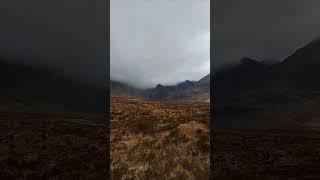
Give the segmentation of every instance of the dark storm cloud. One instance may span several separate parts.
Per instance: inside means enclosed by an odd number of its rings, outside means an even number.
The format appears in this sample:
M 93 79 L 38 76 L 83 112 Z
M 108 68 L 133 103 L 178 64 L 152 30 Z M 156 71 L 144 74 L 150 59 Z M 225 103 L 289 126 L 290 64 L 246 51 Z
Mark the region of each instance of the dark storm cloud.
M 126 82 L 139 87 L 149 87 L 154 86 L 159 83 L 167 85 L 176 83 L 187 79 L 192 80 L 197 80 L 209 73 L 210 62 L 209 57 L 210 29 L 209 0 L 116 0 L 111 0 L 111 35 L 110 49 L 111 51 L 110 67 L 112 79 Z
M 107 64 L 106 54 L 107 42 L 106 38 L 107 32 L 107 8 L 105 0 L 56 0 L 52 1 L 40 0 L 30 0 L 26 1 L 20 0 L 2 0 L 0 3 L 0 21 L 1 25 L 0 32 L 0 59 L 15 61 L 53 69 L 60 73 L 65 73 L 73 77 L 89 81 L 94 83 L 98 82 L 101 83 L 106 80 Z
M 320 1 L 316 0 L 308 0 L 304 1 L 298 0 L 240 0 L 214 0 L 213 3 L 213 23 L 214 55 L 214 63 L 215 67 L 225 63 L 236 62 L 242 57 L 246 56 L 254 58 L 258 60 L 271 59 L 282 60 L 291 54 L 296 50 L 320 35 L 320 10 Z

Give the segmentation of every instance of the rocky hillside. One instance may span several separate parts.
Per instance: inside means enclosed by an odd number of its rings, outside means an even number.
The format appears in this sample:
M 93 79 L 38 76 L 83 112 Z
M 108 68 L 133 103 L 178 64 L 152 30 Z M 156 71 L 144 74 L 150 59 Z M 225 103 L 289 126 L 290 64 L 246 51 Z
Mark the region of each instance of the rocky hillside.
M 174 101 L 179 100 L 186 101 L 209 101 L 210 87 L 210 76 L 208 75 L 197 81 L 191 81 L 187 80 L 171 86 L 166 86 L 159 84 L 156 87 L 147 89 L 138 89 L 124 83 L 116 82 L 112 80 L 110 84 L 111 90 L 111 94 L 118 96 L 131 96 L 140 97 L 151 100 L 165 100 L 169 101 L 173 100 Z

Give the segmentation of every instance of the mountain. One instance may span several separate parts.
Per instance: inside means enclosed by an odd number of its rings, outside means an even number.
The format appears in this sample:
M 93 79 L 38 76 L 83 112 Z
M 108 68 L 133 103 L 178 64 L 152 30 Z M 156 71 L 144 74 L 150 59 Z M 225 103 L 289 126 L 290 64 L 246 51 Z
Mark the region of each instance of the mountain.
M 164 86 L 160 84 L 158 84 L 155 88 L 151 89 L 148 89 L 146 95 L 147 93 L 147 95 L 149 99 L 158 100 L 166 99 L 169 95 L 169 92 L 173 90 L 174 90 L 175 87 L 169 86 Z
M 320 72 L 319 74 L 320 66 L 320 39 L 317 39 L 303 47 L 299 49 L 293 54 L 288 57 L 282 62 L 275 66 L 274 69 L 273 76 L 278 76 L 281 81 L 281 83 L 285 83 L 291 86 L 301 90 L 320 90 Z
M 308 65 L 320 65 L 319 56 L 320 58 L 320 51 L 319 53 L 320 47 L 320 38 L 314 40 L 305 46 L 299 49 L 293 54 L 285 59 L 282 63 L 282 64 L 286 64 L 287 66 Z
M 110 82 L 111 91 L 111 95 L 119 96 L 132 96 L 139 97 L 151 100 L 167 100 L 172 101 L 170 100 L 177 101 L 175 100 L 181 101 L 179 100 L 186 101 L 184 100 L 193 101 L 209 101 L 210 83 L 210 76 L 208 75 L 198 81 L 191 81 L 187 80 L 179 83 L 175 85 L 166 86 L 159 84 L 156 87 L 147 89 L 138 89 L 124 83 L 113 81 Z
M 194 86 L 195 83 L 192 81 L 187 80 L 183 82 L 181 82 L 176 85 L 178 89 L 186 89 L 191 87 Z
M 320 119 L 320 115 L 315 110 L 320 104 L 320 40 L 318 39 L 299 49 L 294 53 L 282 61 L 269 64 L 248 58 L 243 58 L 239 64 L 216 72 L 213 81 L 213 93 L 214 105 L 215 123 L 216 127 L 248 127 L 253 128 L 260 127 L 264 128 L 295 127 L 299 127 L 304 126 L 315 119 Z M 308 117 L 304 117 L 305 113 L 310 115 Z M 315 123 L 320 125 L 320 120 Z M 312 118 L 309 117 L 312 113 Z M 308 109 L 304 108 L 308 106 Z
M 191 81 L 187 80 L 171 86 L 165 86 L 158 84 L 155 88 L 151 89 L 149 89 L 148 98 L 152 100 L 163 100 L 184 101 L 204 101 L 209 102 L 210 97 L 209 92 L 210 94 L 210 76 L 208 75 L 197 81 Z
M 86 113 L 95 114 L 105 112 L 105 91 L 104 87 L 100 87 L 74 80 L 46 69 L 37 68 L 27 65 L 20 64 L 4 60 L 0 60 L 0 79 L 1 83 L 0 96 L 0 109 L 12 111 L 35 111 L 58 112 Z
M 266 65 L 273 65 L 279 63 L 280 63 L 280 61 L 275 59 L 265 59 L 259 62 Z
M 206 75 L 206 76 L 202 78 L 198 81 L 196 83 L 197 86 L 208 87 L 210 87 L 210 74 Z

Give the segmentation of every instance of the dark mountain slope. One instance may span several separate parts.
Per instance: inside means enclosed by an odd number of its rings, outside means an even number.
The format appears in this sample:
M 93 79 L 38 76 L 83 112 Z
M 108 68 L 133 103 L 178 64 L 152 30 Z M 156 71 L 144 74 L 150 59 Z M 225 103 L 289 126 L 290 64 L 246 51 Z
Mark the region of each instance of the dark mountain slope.
M 206 75 L 206 76 L 202 78 L 198 81 L 196 83 L 197 86 L 206 87 L 210 87 L 210 74 Z
M 278 78 L 281 83 L 294 88 L 302 90 L 320 90 L 320 72 L 319 74 L 320 66 L 320 39 L 317 39 L 296 51 L 296 52 L 287 58 L 282 62 L 274 66 L 273 71 L 273 77 L 274 79 Z
M 265 64 L 263 64 L 255 60 L 248 58 L 243 58 L 238 65 L 218 71 L 214 76 L 213 93 L 216 100 L 219 100 L 220 98 L 225 96 L 236 95 L 243 92 L 246 92 L 265 87 L 269 79 L 269 72 L 271 67 Z
M 294 127 L 304 125 L 311 120 L 320 117 L 317 113 L 308 111 L 309 115 L 313 113 L 314 117 L 303 118 L 307 110 L 303 107 L 307 104 L 311 106 L 307 106 L 314 111 L 315 107 L 311 107 L 319 104 L 320 86 L 320 40 L 316 40 L 303 47 L 280 63 L 270 64 L 270 65 L 249 59 L 245 59 L 239 64 L 231 68 L 216 72 L 213 81 L 213 92 L 215 121 L 216 127 L 248 127 L 253 128 L 260 127 L 267 128 Z
M 0 103 L 1 109 L 5 109 L 21 111 L 35 111 L 58 112 L 87 113 L 105 113 L 105 98 L 106 96 L 105 87 L 98 87 L 70 79 L 61 75 L 59 75 L 50 70 L 31 67 L 31 66 L 8 62 L 9 61 L 0 61 L 0 80 L 1 84 L 0 95 Z

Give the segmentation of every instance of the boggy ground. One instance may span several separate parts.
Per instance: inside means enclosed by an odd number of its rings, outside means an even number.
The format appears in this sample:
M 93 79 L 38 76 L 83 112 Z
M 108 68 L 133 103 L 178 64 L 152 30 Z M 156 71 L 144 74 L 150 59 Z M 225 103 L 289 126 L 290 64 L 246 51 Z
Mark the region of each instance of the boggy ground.
M 110 147 L 111 169 L 111 179 L 209 179 L 210 174 L 209 165 L 210 150 L 209 139 L 210 135 L 209 128 L 209 120 L 210 114 L 209 107 L 209 103 L 185 103 L 146 101 L 139 99 L 124 97 L 111 97 L 111 118 Z
M 0 179 L 56 179 L 107 179 L 107 144 L 108 146 L 107 127 L 105 121 L 96 121 L 92 116 L 58 114 L 17 112 L 0 112 Z
M 295 129 L 287 130 L 283 129 L 277 130 L 248 130 L 240 129 L 217 129 L 213 130 L 214 135 L 213 142 L 213 175 L 214 179 L 273 179 L 277 180 L 292 179 L 320 179 L 320 131 L 308 129 Z

